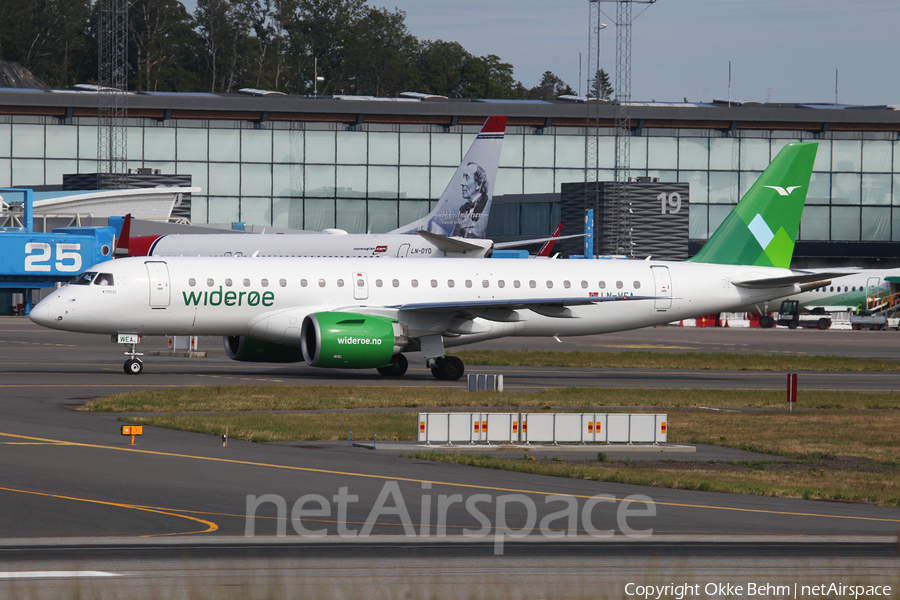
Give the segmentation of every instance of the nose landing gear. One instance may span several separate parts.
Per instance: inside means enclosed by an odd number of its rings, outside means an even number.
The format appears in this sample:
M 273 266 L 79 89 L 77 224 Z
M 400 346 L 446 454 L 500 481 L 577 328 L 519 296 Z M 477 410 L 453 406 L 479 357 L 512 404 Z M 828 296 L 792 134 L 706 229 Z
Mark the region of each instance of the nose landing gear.
M 141 373 L 143 369 L 143 365 L 142 361 L 135 357 L 142 356 L 144 354 L 136 352 L 136 342 L 127 342 L 129 350 L 124 353 L 125 355 L 131 357 L 123 364 L 124 371 L 126 374 L 137 375 Z

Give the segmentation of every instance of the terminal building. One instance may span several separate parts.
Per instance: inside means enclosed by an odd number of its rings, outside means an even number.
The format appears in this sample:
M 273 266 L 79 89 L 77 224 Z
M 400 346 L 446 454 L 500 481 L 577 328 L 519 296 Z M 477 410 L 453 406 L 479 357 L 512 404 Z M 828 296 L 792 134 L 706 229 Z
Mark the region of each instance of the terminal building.
M 197 189 L 181 208 L 193 224 L 242 222 L 246 224 L 315 231 L 335 227 L 354 233 L 385 232 L 424 216 L 437 200 L 488 115 L 509 116 L 487 236 L 500 240 L 546 236 L 563 220 L 565 233 L 581 233 L 584 222 L 575 222 L 562 197 L 572 184 L 585 184 L 586 103 L 557 101 L 452 100 L 419 95 L 410 98 L 300 97 L 249 90 L 238 94 L 170 93 L 126 93 L 127 168 L 135 173 L 152 173 Z M 818 141 L 818 153 L 795 255 L 795 266 L 834 266 L 887 267 L 900 265 L 900 111 L 888 106 L 796 105 L 745 103 L 653 103 L 635 103 L 631 108 L 630 176 L 689 190 L 688 225 L 658 234 L 680 237 L 689 254 L 694 254 L 783 146 L 793 141 Z M 97 93 L 0 88 L 0 187 L 29 187 L 41 190 L 63 189 L 64 178 L 98 172 L 98 102 Z M 601 104 L 599 111 L 599 181 L 614 181 L 615 104 Z M 582 253 L 575 241 L 564 254 Z

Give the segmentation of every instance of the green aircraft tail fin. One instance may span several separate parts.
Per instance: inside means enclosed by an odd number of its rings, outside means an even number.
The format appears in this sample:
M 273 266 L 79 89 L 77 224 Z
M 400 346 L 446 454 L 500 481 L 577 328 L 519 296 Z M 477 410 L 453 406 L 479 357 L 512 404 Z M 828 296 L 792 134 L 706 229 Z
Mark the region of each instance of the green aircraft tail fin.
M 692 262 L 720 264 L 770 266 L 789 268 L 808 190 L 818 144 L 798 142 L 786 145 L 696 255 L 688 260 Z

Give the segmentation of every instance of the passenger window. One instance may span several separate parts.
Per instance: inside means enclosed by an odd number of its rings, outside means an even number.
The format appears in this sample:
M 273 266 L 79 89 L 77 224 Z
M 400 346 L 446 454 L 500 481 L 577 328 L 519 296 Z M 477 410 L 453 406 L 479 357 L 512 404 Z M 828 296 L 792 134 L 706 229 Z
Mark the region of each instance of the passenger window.
M 438 284 L 437 280 L 432 279 L 431 282 L 431 286 L 432 288 L 436 288 L 438 285 Z
M 514 280 L 513 284 L 515 288 L 520 288 L 521 284 L 519 280 Z
M 379 288 L 383 287 L 383 281 L 380 279 L 376 279 L 375 284 L 377 285 L 375 286 Z
M 617 289 L 622 289 L 623 287 L 623 282 L 621 281 L 617 281 L 616 284 Z
M 213 287 L 214 285 L 214 281 L 212 278 L 208 278 L 207 280 L 207 284 L 209 287 Z
M 550 280 L 549 279 L 546 283 L 546 285 L 548 289 L 553 288 L 553 282 Z
M 448 280 L 447 284 L 449 288 L 453 288 L 455 285 L 455 284 L 454 280 L 450 279 L 452 280 Z
M 581 283 L 581 287 L 584 289 L 586 289 L 588 286 L 588 282 L 585 280 L 584 279 Z
M 244 278 L 242 284 L 243 282 L 244 287 L 249 287 L 251 284 L 250 280 L 246 278 Z
M 498 280 L 498 282 L 497 283 L 499 288 L 504 288 L 505 286 L 505 281 L 503 280 Z
M 358 288 L 362 288 L 365 287 L 365 283 L 364 279 L 360 278 L 358 279 L 357 280 L 357 286 Z
M 568 280 L 564 280 L 564 288 L 568 289 L 571 288 L 571 282 Z
M 411 284 L 413 288 L 417 288 L 418 287 L 418 283 L 417 279 L 412 279 L 411 282 Z
M 482 284 L 484 288 L 488 288 L 490 284 L 488 279 L 487 281 L 486 279 L 484 280 L 483 280 Z
M 338 279 L 337 282 L 337 287 L 343 287 L 344 285 L 344 280 L 342 279 Z
M 196 282 L 195 278 L 190 278 L 188 282 L 190 287 L 194 287 L 196 286 Z
M 536 281 L 532 280 L 530 280 L 529 283 L 529 287 L 533 289 L 534 288 L 536 288 Z
M 283 278 L 279 280 L 279 284 L 281 287 L 285 287 L 287 286 L 287 282 L 285 278 L 284 280 Z
M 324 288 L 326 284 L 325 280 L 323 279 L 319 279 L 318 282 L 319 287 Z
M 399 287 L 399 280 L 395 279 L 393 279 L 392 282 L 392 286 L 395 288 Z
M 641 285 L 642 284 L 638 281 L 634 281 L 633 283 L 634 289 L 640 289 Z
M 268 287 L 268 281 L 266 278 L 262 278 L 264 279 L 261 279 L 261 286 L 264 287 Z
M 466 279 L 465 284 L 467 288 L 471 288 L 472 286 L 472 282 L 471 280 L 467 280 Z
M 605 281 L 599 281 L 598 284 L 599 289 L 604 289 L 606 288 L 606 284 Z
M 300 282 L 301 287 L 307 287 L 308 283 L 309 282 L 305 279 L 301 279 Z
M 225 286 L 227 287 L 231 287 L 232 285 L 232 281 L 230 278 L 226 278 L 225 281 Z

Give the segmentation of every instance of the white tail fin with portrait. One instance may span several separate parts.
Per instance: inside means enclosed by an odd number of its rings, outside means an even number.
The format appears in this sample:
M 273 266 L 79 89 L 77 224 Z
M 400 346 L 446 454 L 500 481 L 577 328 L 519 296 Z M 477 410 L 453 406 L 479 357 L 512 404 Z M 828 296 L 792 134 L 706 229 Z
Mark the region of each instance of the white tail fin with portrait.
M 491 116 L 487 120 L 457 169 L 433 210 L 426 216 L 400 228 L 394 230 L 389 233 L 414 233 L 419 230 L 446 236 L 469 238 L 485 238 L 505 130 L 507 116 Z

